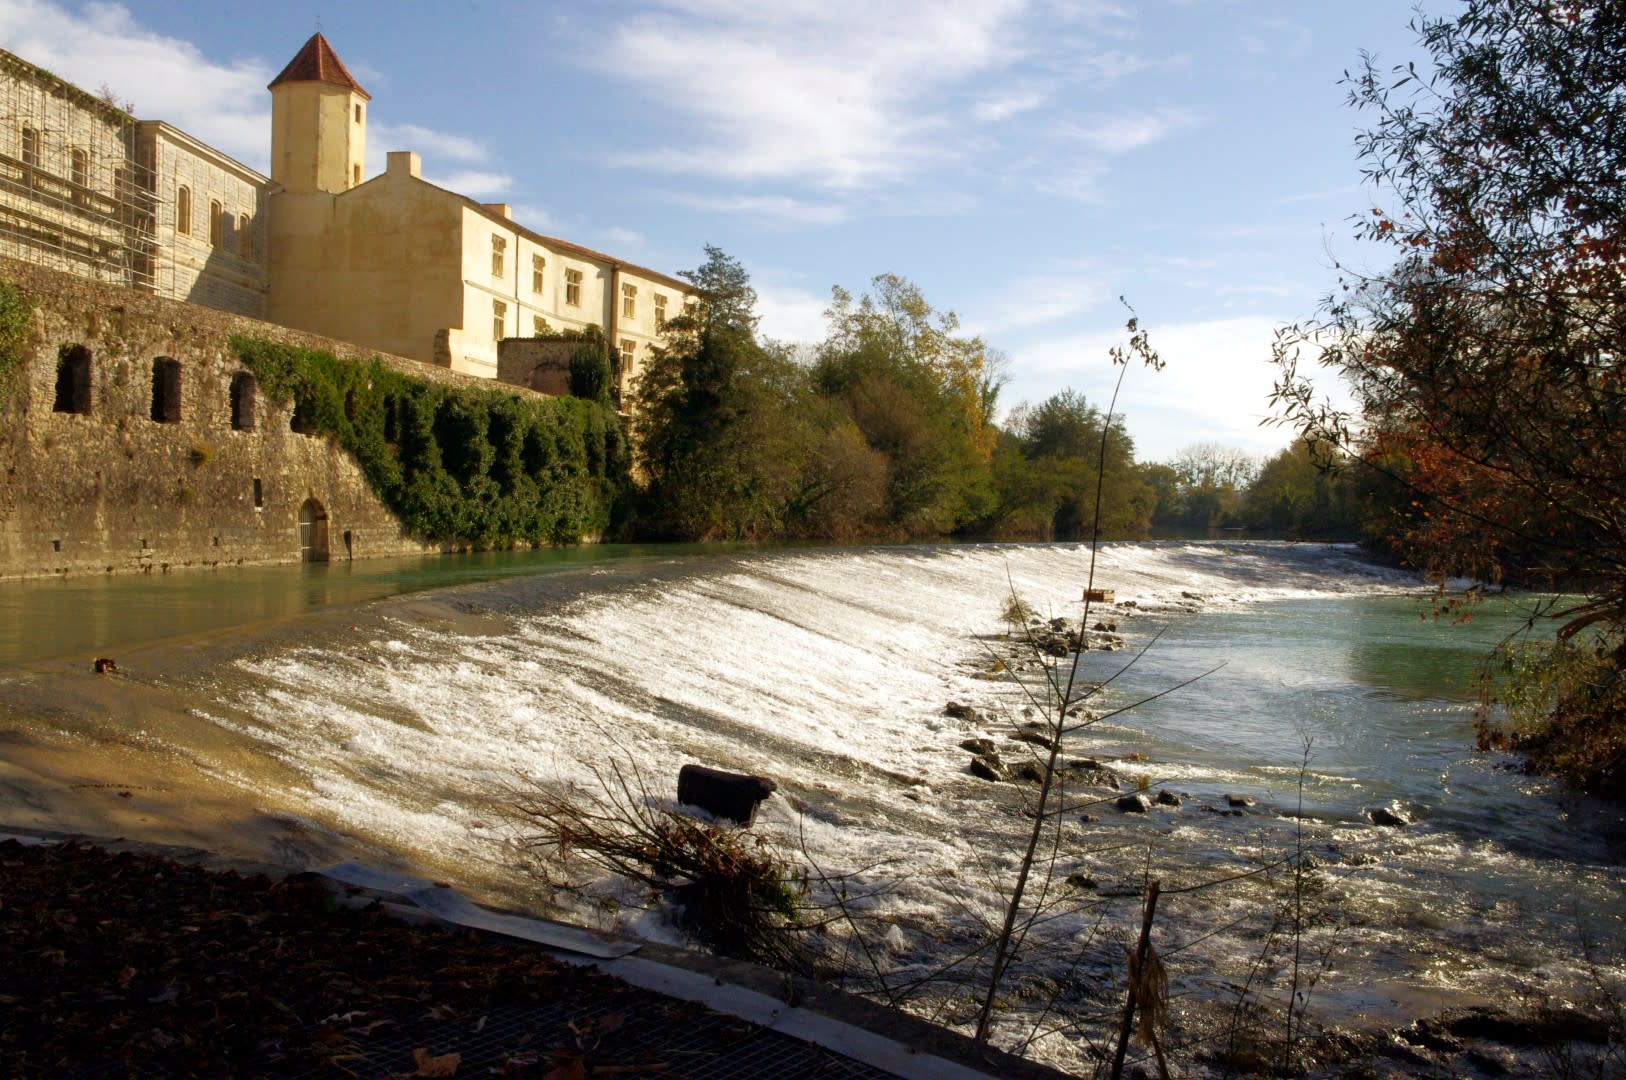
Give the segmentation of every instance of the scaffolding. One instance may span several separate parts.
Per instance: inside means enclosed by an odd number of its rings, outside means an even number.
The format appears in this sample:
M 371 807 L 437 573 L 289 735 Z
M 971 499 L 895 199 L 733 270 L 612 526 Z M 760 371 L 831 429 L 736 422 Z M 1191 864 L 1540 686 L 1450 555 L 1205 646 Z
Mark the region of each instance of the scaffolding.
M 128 113 L 8 53 L 0 51 L 0 255 L 102 281 L 154 291 L 158 247 L 155 163 L 139 144 L 137 122 Z

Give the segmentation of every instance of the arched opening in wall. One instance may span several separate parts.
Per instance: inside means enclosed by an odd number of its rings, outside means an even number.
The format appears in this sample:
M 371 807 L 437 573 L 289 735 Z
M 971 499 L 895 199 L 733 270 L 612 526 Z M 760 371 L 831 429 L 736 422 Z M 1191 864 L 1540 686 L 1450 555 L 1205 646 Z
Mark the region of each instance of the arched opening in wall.
M 296 433 L 306 435 L 317 435 L 315 400 L 309 396 L 296 393 L 292 414 L 290 420 L 290 430 Z
M 230 389 L 231 405 L 231 424 L 234 431 L 251 431 L 255 430 L 256 380 L 251 374 L 239 373 L 233 377 Z
M 178 360 L 160 356 L 153 361 L 152 378 L 151 418 L 154 422 L 175 423 L 181 420 L 181 366 Z
M 325 562 L 329 560 L 328 517 L 324 506 L 317 499 L 309 498 L 300 506 L 298 522 L 301 562 Z
M 56 384 L 56 393 L 53 411 L 57 412 L 87 415 L 91 413 L 92 357 L 88 349 L 82 345 L 63 348 L 59 354 Z

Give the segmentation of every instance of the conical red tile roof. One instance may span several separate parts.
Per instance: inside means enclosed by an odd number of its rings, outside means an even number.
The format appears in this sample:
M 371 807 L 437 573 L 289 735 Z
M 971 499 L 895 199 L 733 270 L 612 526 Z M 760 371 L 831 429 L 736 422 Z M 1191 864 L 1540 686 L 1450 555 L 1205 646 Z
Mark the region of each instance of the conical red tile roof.
M 278 76 L 268 86 L 268 90 L 287 82 L 317 81 L 339 86 L 357 93 L 369 101 L 371 96 L 356 82 L 324 36 L 318 31 L 304 45 Z

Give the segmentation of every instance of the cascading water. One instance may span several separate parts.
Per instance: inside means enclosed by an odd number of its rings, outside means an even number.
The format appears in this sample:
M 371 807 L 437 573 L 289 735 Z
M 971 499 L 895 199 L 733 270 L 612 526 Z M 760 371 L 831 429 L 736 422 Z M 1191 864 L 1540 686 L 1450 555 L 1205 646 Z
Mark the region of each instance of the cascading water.
M 1008 746 L 1025 701 L 1009 682 L 986 676 L 1006 649 L 999 615 L 1014 592 L 1045 616 L 1077 618 L 1090 550 L 1066 545 L 815 550 L 606 565 L 417 594 L 256 647 L 169 684 L 187 718 L 147 737 L 173 743 L 217 783 L 253 793 L 265 809 L 507 901 L 560 905 L 570 917 L 650 936 L 675 936 L 662 911 L 605 882 L 599 900 L 536 893 L 496 805 L 506 785 L 588 781 L 611 760 L 669 797 L 684 761 L 768 775 L 780 784 L 756 826 L 833 872 L 865 870 L 863 881 L 886 886 L 867 909 L 890 925 L 880 962 L 894 984 L 929 970 L 997 910 L 1025 824 L 1021 787 L 972 777 L 962 739 L 984 735 Z M 1054 876 L 1088 892 L 1072 955 L 1055 955 L 1050 981 L 1121 979 L 1123 938 L 1137 928 L 1143 882 L 1162 881 L 1157 937 L 1186 1031 L 1212 1034 L 1245 990 L 1265 987 L 1256 962 L 1281 896 L 1282 872 L 1260 870 L 1299 850 L 1313 856 L 1316 923 L 1304 937 L 1319 961 L 1311 1015 L 1353 1023 L 1387 1023 L 1459 1002 L 1570 993 L 1594 978 L 1587 956 L 1618 980 L 1626 937 L 1618 816 L 1470 750 L 1473 667 L 1512 616 L 1456 627 L 1420 620 L 1416 578 L 1365 564 L 1353 549 L 1319 544 L 1107 544 L 1099 552 L 1095 582 L 1135 605 L 1111 611 L 1130 648 L 1084 655 L 1084 677 L 1102 681 L 1146 650 L 1094 706 L 1130 701 L 1217 667 L 1213 675 L 1073 735 L 1066 755 L 1102 759 L 1130 791 L 1142 779 L 1181 802 L 1130 815 L 1105 802 L 1067 813 Z M 1083 1062 L 1088 1030 L 1062 1030 L 1041 1040 L 1037 1051 L 1064 1065 Z M 1367 812 L 1381 806 L 1412 821 L 1402 829 L 1373 826 Z M 943 713 L 952 699 L 984 714 L 970 722 Z M 951 1001 L 941 1016 L 962 1023 L 968 1015 Z M 1028 1030 L 1012 1020 L 1000 1032 L 1011 1041 Z

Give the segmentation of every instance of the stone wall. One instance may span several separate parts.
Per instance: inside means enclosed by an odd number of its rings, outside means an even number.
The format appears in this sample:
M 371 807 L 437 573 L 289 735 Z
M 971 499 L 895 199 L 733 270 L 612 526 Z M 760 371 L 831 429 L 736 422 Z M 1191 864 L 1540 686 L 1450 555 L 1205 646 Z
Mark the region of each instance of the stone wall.
M 16 285 L 35 305 L 33 339 L 0 410 L 0 577 L 78 573 L 155 572 L 190 567 L 295 561 L 302 557 L 301 510 L 306 509 L 305 543 L 325 529 L 331 559 L 416 553 L 434 549 L 404 534 L 398 521 L 375 497 L 358 465 L 328 440 L 290 431 L 291 406 L 277 407 L 254 393 L 252 431 L 233 428 L 232 380 L 247 372 L 229 346 L 229 335 L 243 333 L 363 360 L 375 355 L 345 344 L 238 316 L 0 258 L 0 278 Z M 384 356 L 384 363 L 429 382 L 490 387 L 491 383 L 406 359 Z M 164 370 L 180 374 L 176 400 L 165 400 Z M 71 370 L 88 361 L 88 386 L 74 392 Z M 58 379 L 65 360 L 70 374 Z
M 525 338 L 510 338 L 499 341 L 497 380 L 508 384 L 555 396 L 564 396 L 570 394 L 569 375 L 569 359 L 578 345 L 577 341 Z

